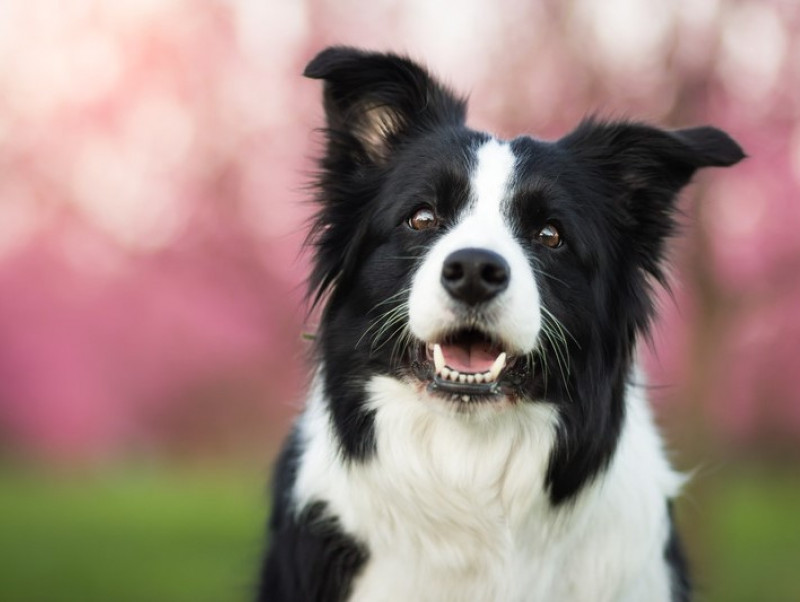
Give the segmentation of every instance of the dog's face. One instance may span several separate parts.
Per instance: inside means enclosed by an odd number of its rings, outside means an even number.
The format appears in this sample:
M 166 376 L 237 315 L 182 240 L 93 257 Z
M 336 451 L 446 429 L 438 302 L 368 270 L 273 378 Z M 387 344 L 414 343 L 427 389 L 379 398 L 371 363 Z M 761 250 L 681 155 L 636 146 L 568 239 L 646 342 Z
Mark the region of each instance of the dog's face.
M 537 264 L 536 251 L 546 239 L 555 250 L 559 235 L 553 220 L 545 224 L 522 223 L 515 215 L 514 199 L 516 157 L 512 147 L 489 138 L 477 140 L 461 147 L 461 155 L 470 158 L 459 170 L 460 185 L 454 188 L 440 185 L 441 194 L 418 199 L 419 205 L 411 208 L 407 223 L 424 249 L 411 278 L 408 302 L 408 323 L 411 336 L 425 344 L 426 359 L 434 368 L 415 371 L 431 393 L 445 396 L 457 405 L 509 399 L 524 384 L 519 377 L 531 378 L 534 368 L 526 361 L 540 345 L 541 305 L 534 270 Z M 446 195 L 457 189 L 461 198 L 437 199 Z M 433 181 L 442 178 L 441 174 L 433 174 Z
M 712 128 L 666 132 L 638 124 L 586 122 L 555 143 L 524 137 L 505 142 L 464 126 L 465 105 L 414 63 L 400 57 L 333 47 L 316 56 L 305 75 L 324 80 L 328 143 L 319 181 L 320 208 L 311 239 L 316 248 L 312 290 L 326 299 L 319 344 L 332 414 L 346 453 L 363 457 L 371 447 L 365 388 L 372 375 L 389 375 L 415 388 L 434 406 L 447 407 L 465 415 L 501 411 L 515 404 L 548 401 L 560 410 L 561 444 L 570 451 L 564 460 L 575 474 L 591 471 L 586 462 L 602 464 L 611 453 L 623 412 L 622 393 L 637 335 L 645 329 L 652 313 L 649 279 L 661 280 L 662 243 L 673 230 L 674 197 L 700 166 L 735 164 L 744 155 L 726 134 Z

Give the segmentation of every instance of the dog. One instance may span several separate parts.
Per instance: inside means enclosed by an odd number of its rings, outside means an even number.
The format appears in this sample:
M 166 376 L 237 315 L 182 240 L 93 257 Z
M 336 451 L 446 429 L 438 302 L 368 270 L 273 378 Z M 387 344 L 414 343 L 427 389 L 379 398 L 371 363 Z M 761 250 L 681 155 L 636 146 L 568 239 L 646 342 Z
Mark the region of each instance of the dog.
M 325 144 L 316 183 L 318 209 L 308 241 L 313 250 L 309 304 L 322 309 L 313 352 L 314 373 L 305 406 L 277 462 L 267 551 L 261 569 L 257 598 L 260 602 L 575 602 L 673 602 L 691 599 L 690 579 L 670 508 L 683 479 L 670 468 L 652 420 L 634 355 L 654 315 L 653 288 L 666 283 L 663 247 L 676 228 L 676 196 L 699 167 L 734 165 L 745 153 L 726 133 L 708 126 L 667 132 L 638 122 L 587 119 L 556 142 L 522 136 L 506 141 L 465 126 L 466 103 L 420 65 L 403 56 L 333 46 L 316 55 L 303 74 L 324 82 Z

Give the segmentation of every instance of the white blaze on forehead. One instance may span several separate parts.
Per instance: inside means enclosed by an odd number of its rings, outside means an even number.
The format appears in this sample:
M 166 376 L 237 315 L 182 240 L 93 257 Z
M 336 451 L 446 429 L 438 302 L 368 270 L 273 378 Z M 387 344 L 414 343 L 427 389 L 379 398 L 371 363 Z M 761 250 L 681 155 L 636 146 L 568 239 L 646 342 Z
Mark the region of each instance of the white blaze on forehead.
M 508 287 L 482 308 L 484 327 L 506 343 L 506 349 L 512 354 L 529 352 L 535 348 L 541 321 L 538 290 L 528 258 L 513 233 L 512 226 L 506 216 L 514 182 L 516 159 L 509 144 L 491 138 L 476 149 L 470 176 L 470 202 L 451 226 L 428 252 L 425 259 L 413 278 L 409 301 L 409 324 L 412 334 L 422 341 L 436 343 L 444 332 L 462 326 L 465 308 L 449 295 L 441 283 L 442 267 L 450 254 L 460 249 L 473 248 L 484 249 L 498 254 L 508 263 L 509 271 Z
M 509 145 L 498 141 L 491 139 L 479 148 L 476 154 L 477 166 L 473 174 L 471 183 L 474 202 L 471 213 L 481 219 L 490 219 L 502 216 L 502 206 L 512 183 L 515 165 L 515 157 Z

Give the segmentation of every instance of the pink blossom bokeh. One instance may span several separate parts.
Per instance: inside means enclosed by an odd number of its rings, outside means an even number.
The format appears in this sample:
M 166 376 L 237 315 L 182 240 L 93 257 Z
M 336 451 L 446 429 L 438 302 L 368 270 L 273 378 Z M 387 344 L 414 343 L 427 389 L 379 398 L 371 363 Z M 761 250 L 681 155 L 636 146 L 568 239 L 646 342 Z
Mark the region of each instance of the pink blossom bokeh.
M 59 463 L 81 463 L 151 454 L 264 454 L 266 442 L 283 433 L 301 395 L 304 356 L 302 289 L 308 259 L 300 251 L 310 207 L 306 188 L 319 145 L 313 129 L 322 125 L 318 83 L 300 78 L 304 63 L 326 44 L 341 43 L 406 52 L 428 64 L 456 89 L 470 94 L 471 124 L 509 136 L 523 131 L 544 137 L 559 137 L 587 113 L 642 118 L 671 128 L 710 122 L 731 132 L 750 157 L 735 169 L 704 172 L 684 194 L 685 234 L 673 247 L 673 294 L 661 297 L 662 316 L 646 359 L 659 409 L 688 407 L 712 437 L 742 446 L 781 441 L 800 447 L 800 240 L 800 5 L 777 1 L 607 0 L 463 2 L 349 3 L 315 0 L 282 3 L 251 0 L 86 0 L 68 3 L 34 0 L 4 5 L 0 12 L 0 425 L 4 453 Z

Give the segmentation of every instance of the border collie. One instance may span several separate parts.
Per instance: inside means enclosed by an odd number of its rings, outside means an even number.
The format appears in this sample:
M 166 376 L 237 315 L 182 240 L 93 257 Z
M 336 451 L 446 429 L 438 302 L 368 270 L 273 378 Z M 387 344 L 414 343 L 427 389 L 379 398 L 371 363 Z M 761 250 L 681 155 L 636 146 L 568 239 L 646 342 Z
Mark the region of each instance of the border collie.
M 587 120 L 557 142 L 523 136 L 507 141 L 465 126 L 466 102 L 406 57 L 332 46 L 307 65 L 304 76 L 324 81 L 325 140 L 317 184 L 319 208 L 310 237 L 314 253 L 309 302 L 323 307 L 315 345 L 315 369 L 306 404 L 277 464 L 268 551 L 262 566 L 258 597 L 261 602 L 605 602 L 689 601 L 691 586 L 669 508 L 682 480 L 668 465 L 634 365 L 636 347 L 653 317 L 652 284 L 666 281 L 662 259 L 666 239 L 675 231 L 676 195 L 699 167 L 735 165 L 745 154 L 728 135 L 710 126 L 667 132 L 640 123 Z

